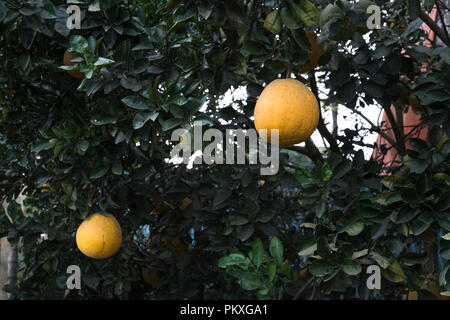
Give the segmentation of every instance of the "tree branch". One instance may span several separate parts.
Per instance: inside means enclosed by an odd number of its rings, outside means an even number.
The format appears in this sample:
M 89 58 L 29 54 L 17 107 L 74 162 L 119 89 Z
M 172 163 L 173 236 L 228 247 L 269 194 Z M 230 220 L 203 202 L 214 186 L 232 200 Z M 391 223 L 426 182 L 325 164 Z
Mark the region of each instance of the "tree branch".
M 393 146 L 397 143 L 396 142 L 381 130 L 379 126 L 377 126 L 369 119 L 363 114 L 359 111 L 355 109 L 351 109 L 352 111 L 362 117 L 367 122 L 368 122 L 371 127 L 371 131 L 372 130 L 376 132 L 384 138 Z
M 402 132 L 400 132 L 399 127 L 396 120 L 393 115 L 393 114 L 389 106 L 389 108 L 384 108 L 386 114 L 390 123 L 396 139 L 396 143 L 395 144 L 396 148 L 401 156 L 404 156 L 406 153 L 405 147 L 403 142 L 404 138 Z
M 302 293 L 307 289 L 314 279 L 313 275 L 300 289 L 297 293 L 292 299 L 293 300 L 298 300 Z
M 315 145 L 313 141 L 309 138 L 306 142 L 305 140 L 305 146 L 311 156 L 311 157 L 315 162 L 318 161 L 323 161 L 323 159 L 322 155 L 319 150 Z
M 322 155 L 315 145 L 312 142 L 312 145 L 308 145 L 308 147 L 294 146 L 289 146 L 284 148 L 286 149 L 298 152 L 307 156 L 313 160 L 316 161 L 323 161 Z
M 311 87 L 311 90 L 319 103 L 319 118 L 318 129 L 321 135 L 327 140 L 330 145 L 331 152 L 332 151 L 337 153 L 341 153 L 340 149 L 336 140 L 333 136 L 328 130 L 323 120 L 320 108 L 320 100 L 318 94 L 317 82 L 316 81 L 314 72 L 312 72 L 309 76 L 310 83 Z
M 443 27 L 442 28 L 443 32 L 444 30 L 444 36 L 446 37 L 447 43 L 448 44 L 450 44 L 450 38 L 448 32 L 446 32 L 445 18 L 442 12 L 442 8 L 444 5 L 442 1 L 438 0 L 437 2 L 436 0 L 436 6 L 438 14 Z
M 438 26 L 436 22 L 431 19 L 428 14 L 424 11 L 420 9 L 419 16 L 428 26 L 449 48 L 450 46 L 450 41 L 447 40 L 448 36 L 448 33 Z

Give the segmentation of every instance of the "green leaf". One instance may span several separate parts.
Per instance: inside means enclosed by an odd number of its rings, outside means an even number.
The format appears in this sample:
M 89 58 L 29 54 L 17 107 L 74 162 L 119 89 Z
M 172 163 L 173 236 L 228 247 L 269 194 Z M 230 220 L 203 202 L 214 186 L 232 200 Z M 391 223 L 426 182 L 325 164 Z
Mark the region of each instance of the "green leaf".
M 219 259 L 218 266 L 221 268 L 226 268 L 232 266 L 238 266 L 243 269 L 248 269 L 250 262 L 243 254 L 238 252 L 233 252 L 235 253 L 231 253 L 227 256 L 223 257 Z
M 389 266 L 387 269 L 383 270 L 383 274 L 385 278 L 392 282 L 397 283 L 403 282 L 405 279 L 405 275 L 401 266 L 396 260 L 393 260 L 393 261 Z
M 7 9 L 3 3 L 1 1 L 0 3 L 0 23 L 7 15 Z
M 347 232 L 347 234 L 351 236 L 355 236 L 361 233 L 363 230 L 365 226 L 364 222 L 358 217 L 360 216 L 353 216 L 345 221 L 343 226 L 339 232 L 339 233 L 346 232 Z
M 425 212 L 417 217 L 414 221 L 412 225 L 412 230 L 414 235 L 419 235 L 425 231 L 430 226 L 433 221 L 433 214 L 430 212 Z
M 317 243 L 314 237 L 310 237 L 310 238 L 303 240 L 300 246 L 298 254 L 300 256 L 308 256 L 314 254 L 314 253 L 317 249 Z
M 318 218 L 321 218 L 326 211 L 327 207 L 326 206 L 326 202 L 324 200 L 320 200 L 315 207 L 315 213 Z
M 162 126 L 162 130 L 165 131 L 167 131 L 174 128 L 178 126 L 184 122 L 183 119 L 176 118 L 172 118 L 163 122 Z
M 250 272 L 243 272 L 241 275 L 240 279 L 240 283 L 241 287 L 245 290 L 254 290 L 259 288 L 263 286 L 263 284 L 259 278 L 257 274 Z
M 294 16 L 293 16 L 291 11 L 287 7 L 283 7 L 281 10 L 281 17 L 284 24 L 290 29 L 296 29 L 300 28 L 300 24 L 299 24 Z
M 101 168 L 93 170 L 89 177 L 91 179 L 96 179 L 100 178 L 106 174 L 108 170 L 108 168 Z
M 447 279 L 450 278 L 446 275 L 450 273 L 450 260 L 449 260 L 447 261 L 446 261 L 440 273 L 439 278 L 439 282 L 440 286 L 444 286 L 447 285 L 448 281 Z
M 109 59 L 101 57 L 100 56 L 94 64 L 94 66 L 103 66 L 111 64 L 115 62 L 114 60 Z
M 120 160 L 116 160 L 118 161 L 115 161 L 112 167 L 112 173 L 116 175 L 122 175 L 123 171 L 122 164 Z
M 87 39 L 80 35 L 72 35 L 70 38 L 70 42 L 71 48 L 73 48 L 75 52 L 79 53 L 81 54 L 85 52 L 88 47 L 88 44 Z
M 133 128 L 136 130 L 142 128 L 147 121 L 150 120 L 155 121 L 159 114 L 158 112 L 141 112 L 136 114 L 133 120 Z
M 282 22 L 280 14 L 278 9 L 277 9 L 268 14 L 267 16 L 264 22 L 264 23 L 263 27 L 270 32 L 274 34 L 279 34 L 282 28 Z
M 92 289 L 96 289 L 98 286 L 100 282 L 100 278 L 94 275 L 88 274 L 81 276 L 81 278 L 82 280 L 86 286 Z
M 252 247 L 252 249 L 249 253 L 249 256 L 253 264 L 258 268 L 259 268 L 264 260 L 265 254 L 265 253 L 262 242 L 259 237 L 257 238 L 254 243 Z
M 339 179 L 349 172 L 350 171 L 352 167 L 352 163 L 346 159 L 338 164 L 334 170 L 334 179 Z
M 291 273 L 291 266 L 289 262 L 289 260 L 285 260 L 281 266 L 280 268 L 280 272 L 284 274 L 285 276 L 289 277 Z
M 410 19 L 414 19 L 417 18 L 421 9 L 420 1 L 418 0 L 407 0 L 407 6 L 410 18 Z
M 225 187 L 219 190 L 218 191 L 213 201 L 213 207 L 217 207 L 219 206 L 229 199 L 232 193 L 232 192 L 229 187 Z
M 427 169 L 429 161 L 428 159 L 421 159 L 413 158 L 406 154 L 403 158 L 404 164 L 409 168 L 412 173 L 417 173 L 419 174 L 423 172 Z
M 378 253 L 377 252 L 374 252 L 370 253 L 371 258 L 375 260 L 381 268 L 385 269 L 389 267 L 390 265 L 388 259 L 382 256 Z
M 313 276 L 318 277 L 322 277 L 332 272 L 335 268 L 332 264 L 324 259 L 319 259 L 321 260 L 316 260 L 311 264 L 309 268 L 309 271 Z
M 244 53 L 256 55 L 262 55 L 266 51 L 264 46 L 260 43 L 256 41 L 249 40 L 245 40 L 243 44 L 242 51 L 243 49 Z
M 358 275 L 362 270 L 361 264 L 359 262 L 349 259 L 345 259 L 343 265 L 342 264 L 343 270 L 344 272 L 349 275 Z
M 310 27 L 312 27 L 319 23 L 319 12 L 317 8 L 316 8 L 314 4 L 307 0 L 300 0 L 300 4 L 295 3 L 292 1 L 290 1 L 291 7 L 293 8 L 295 13 L 305 26 Z
M 249 223 L 242 226 L 238 226 L 236 232 L 237 230 L 237 234 L 240 241 L 243 242 L 247 240 L 251 237 L 254 232 L 254 227 L 252 223 Z
M 140 110 L 146 110 L 150 109 L 150 106 L 147 100 L 140 96 L 135 95 L 133 96 L 128 96 L 124 98 L 121 99 L 122 102 L 128 106 L 135 109 Z
M 273 281 L 275 278 L 277 269 L 277 265 L 275 261 L 273 260 L 269 262 L 267 268 L 267 273 L 270 281 Z
M 34 145 L 31 150 L 33 152 L 39 152 L 43 150 L 48 150 L 52 148 L 52 146 L 49 141 L 40 141 Z
M 271 240 L 269 247 L 269 249 L 271 256 L 275 258 L 279 266 L 280 265 L 281 265 L 283 261 L 283 246 L 279 238 L 275 237 Z
M 86 152 L 89 147 L 89 141 L 85 140 L 81 140 L 77 145 L 80 151 L 84 154 Z

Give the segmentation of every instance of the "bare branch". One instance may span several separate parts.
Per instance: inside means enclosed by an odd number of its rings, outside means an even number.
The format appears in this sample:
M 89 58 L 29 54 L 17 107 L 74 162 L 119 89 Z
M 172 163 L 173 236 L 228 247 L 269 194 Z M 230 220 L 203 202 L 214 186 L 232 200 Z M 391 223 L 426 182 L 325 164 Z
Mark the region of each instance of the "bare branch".
M 320 111 L 319 118 L 318 129 L 321 135 L 327 140 L 330 145 L 330 149 L 334 152 L 341 153 L 341 152 L 336 139 L 333 136 L 328 130 L 325 124 L 321 114 L 320 105 L 320 100 L 318 94 L 317 82 L 316 81 L 314 72 L 312 72 L 309 76 L 310 83 L 311 87 L 311 90 L 316 97 L 316 98 L 319 103 L 319 113 Z
M 438 26 L 436 22 L 431 19 L 428 14 L 424 11 L 420 9 L 419 16 L 428 26 L 447 46 L 448 47 L 450 47 L 450 41 L 446 40 L 448 39 L 448 33 Z

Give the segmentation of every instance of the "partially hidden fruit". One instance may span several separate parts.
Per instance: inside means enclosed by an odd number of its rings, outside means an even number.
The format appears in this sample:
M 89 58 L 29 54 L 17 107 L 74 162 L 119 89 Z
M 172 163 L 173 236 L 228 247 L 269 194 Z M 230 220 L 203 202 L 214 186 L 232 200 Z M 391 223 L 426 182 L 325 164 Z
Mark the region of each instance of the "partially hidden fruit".
M 308 139 L 316 128 L 319 120 L 319 105 L 313 93 L 303 84 L 299 81 L 294 79 L 276 79 L 266 86 L 259 97 L 254 110 L 254 123 L 257 131 L 261 135 L 263 129 L 267 129 L 267 141 L 273 143 L 271 140 L 271 129 L 279 129 L 279 146 L 287 146 L 299 143 Z M 262 138 L 265 138 L 263 133 Z
M 317 36 L 314 32 L 307 31 L 305 32 L 311 47 L 311 51 L 308 56 L 309 60 L 309 63 L 305 65 L 299 66 L 293 66 L 299 69 L 303 74 L 312 70 L 317 66 L 319 59 L 322 55 L 323 53 L 323 49 L 322 45 L 318 43 Z
M 187 246 L 180 240 L 175 244 L 177 245 L 173 245 L 171 238 L 167 237 L 164 237 L 162 240 L 168 249 L 172 252 L 176 252 L 180 255 L 182 256 L 186 256 L 187 254 Z
M 174 245 L 171 238 L 167 236 L 161 239 L 161 240 L 169 251 L 178 253 L 178 254 L 182 256 L 186 256 L 188 252 L 188 248 L 186 244 L 180 240 Z M 153 244 L 155 244 L 155 236 L 153 237 L 148 236 L 146 240 L 146 246 L 150 249 L 150 253 L 155 254 L 157 253 L 157 247 Z
M 110 214 L 105 215 L 98 213 L 94 213 L 86 218 L 77 229 L 76 236 L 76 242 L 79 249 L 82 253 L 89 257 L 97 259 L 104 259 L 112 256 L 119 250 L 122 240 L 122 234 L 120 225 L 114 216 Z
M 145 282 L 149 285 L 153 287 L 157 287 L 162 281 L 163 279 L 155 272 L 147 268 L 143 267 L 142 269 L 141 267 L 142 276 Z
M 434 275 L 430 274 L 423 277 L 422 276 L 423 282 L 420 288 L 422 291 L 426 291 L 428 294 L 427 300 L 433 297 L 437 300 L 450 300 L 450 297 L 442 295 L 439 293 L 442 291 L 439 285 L 438 277 Z M 419 300 L 420 296 L 418 291 L 408 291 L 407 293 L 402 296 L 403 300 Z
M 192 202 L 192 201 L 189 197 L 185 197 L 179 207 L 180 210 L 183 210 L 189 206 Z
M 307 267 L 303 268 L 303 269 L 299 271 L 299 277 L 303 279 L 306 279 L 308 277 L 309 273 L 308 267 Z
M 77 64 L 78 63 L 71 61 L 76 58 L 78 58 L 77 57 L 69 52 L 68 49 L 67 49 L 64 54 L 63 60 L 63 64 L 67 66 L 73 66 Z M 73 77 L 79 79 L 83 79 L 85 78 L 85 74 L 78 70 L 68 70 L 67 72 Z
M 401 34 L 403 34 L 406 30 L 408 26 L 405 24 L 403 24 L 399 27 L 398 32 Z M 391 22 L 389 26 L 391 30 L 396 28 L 396 24 L 395 22 Z
M 167 210 L 167 207 L 163 204 L 161 203 L 157 204 L 156 202 L 152 202 L 153 207 L 154 209 L 152 210 L 158 213 L 162 213 Z
M 48 187 L 47 189 L 48 185 L 47 184 L 43 184 L 42 187 L 41 192 L 51 192 L 51 191 Z

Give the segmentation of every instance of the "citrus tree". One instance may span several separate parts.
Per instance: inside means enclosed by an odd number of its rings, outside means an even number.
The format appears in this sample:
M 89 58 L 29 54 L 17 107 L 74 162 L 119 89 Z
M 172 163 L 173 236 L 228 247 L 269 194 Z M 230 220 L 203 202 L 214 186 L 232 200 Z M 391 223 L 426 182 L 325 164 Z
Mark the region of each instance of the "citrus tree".
M 446 30 L 427 15 L 436 4 L 441 18 L 449 11 L 440 1 L 426 0 L 371 1 L 279 0 L 177 0 L 79 1 L 81 28 L 69 29 L 66 1 L 4 0 L 0 4 L 0 197 L 3 205 L 0 217 L 0 234 L 19 250 L 19 275 L 17 283 L 4 287 L 15 298 L 85 299 L 89 298 L 154 299 L 403 299 L 444 298 L 450 294 L 450 226 L 449 117 L 449 38 Z M 305 84 L 319 104 L 317 129 L 326 143 L 321 150 L 307 136 L 304 145 L 288 145 L 280 148 L 280 169 L 275 175 L 261 176 L 259 165 L 179 164 L 170 160 L 170 153 L 176 142 L 170 140 L 173 130 L 183 128 L 190 131 L 195 121 L 219 130 L 254 128 L 253 114 L 258 97 L 266 86 L 277 78 L 294 78 Z M 108 247 L 108 255 L 85 255 L 92 244 L 86 235 L 78 244 L 78 227 L 94 212 L 98 222 L 112 214 L 115 218 L 113 242 L 121 240 L 120 249 Z M 356 125 L 330 132 L 323 112 L 335 105 L 351 109 L 358 117 Z M 406 133 L 402 115 L 412 109 L 422 116 L 420 125 L 430 129 L 427 142 Z M 360 146 L 373 147 L 383 153 L 394 148 L 403 161 L 395 167 L 384 167 L 383 162 L 365 158 Z M 365 106 L 384 109 L 394 136 L 386 134 L 378 123 L 371 122 L 360 110 Z M 81 268 L 81 290 L 67 290 L 67 267 L 75 264 Z M 366 285 L 368 266 L 378 266 L 382 274 L 380 287 L 370 291 Z M 368 6 L 379 5 L 382 25 L 375 29 L 367 28 Z M 390 145 L 364 145 L 365 133 L 378 132 Z M 247 96 L 222 103 L 225 93 L 244 87 Z M 423 22 L 437 34 L 439 42 L 427 43 Z M 269 108 L 261 115 L 267 123 L 274 122 Z M 26 196 L 22 204 L 15 201 L 20 194 Z

